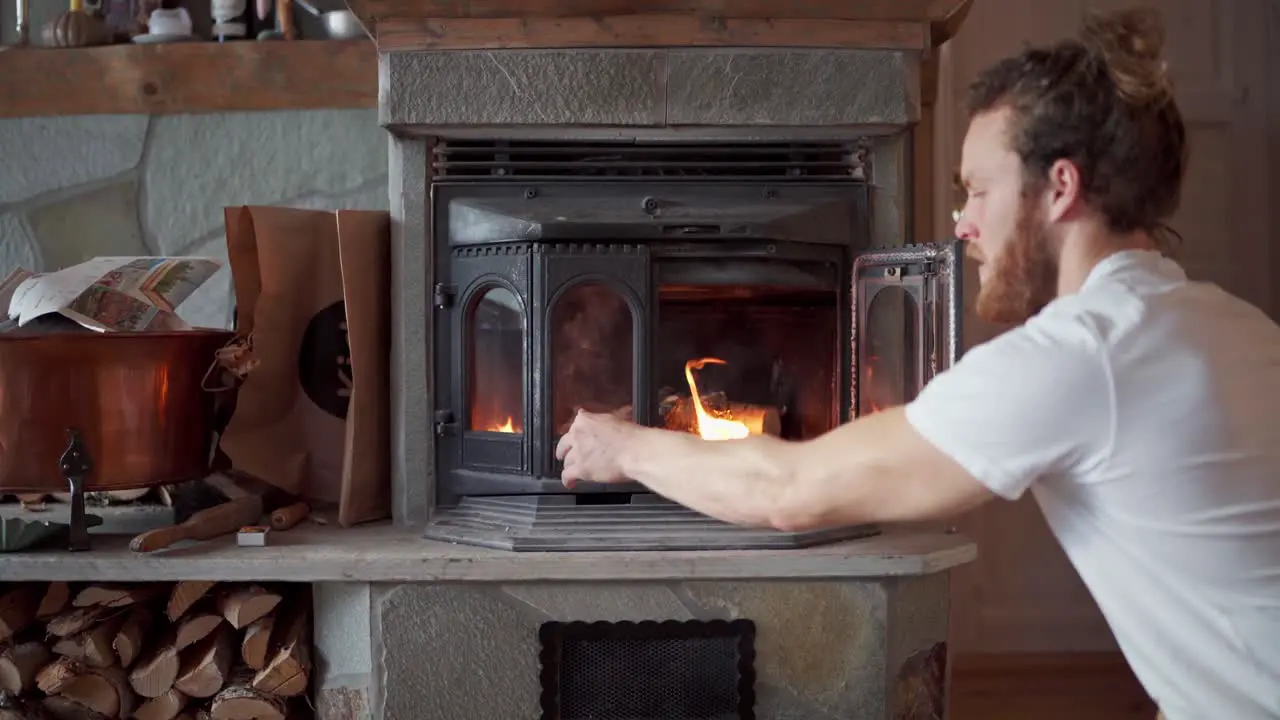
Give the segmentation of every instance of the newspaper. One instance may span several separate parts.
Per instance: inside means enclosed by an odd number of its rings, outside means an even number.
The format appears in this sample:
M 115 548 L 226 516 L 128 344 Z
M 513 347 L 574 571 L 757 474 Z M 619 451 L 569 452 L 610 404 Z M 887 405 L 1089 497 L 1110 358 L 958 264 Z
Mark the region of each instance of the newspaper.
M 65 269 L 49 273 L 36 273 L 20 268 L 12 272 L 0 285 L 0 307 L 7 307 L 8 316 L 20 327 L 39 317 L 57 313 L 86 328 L 101 332 L 125 332 L 190 330 L 191 326 L 176 314 L 175 309 L 224 265 L 219 259 L 196 257 L 99 257 Z

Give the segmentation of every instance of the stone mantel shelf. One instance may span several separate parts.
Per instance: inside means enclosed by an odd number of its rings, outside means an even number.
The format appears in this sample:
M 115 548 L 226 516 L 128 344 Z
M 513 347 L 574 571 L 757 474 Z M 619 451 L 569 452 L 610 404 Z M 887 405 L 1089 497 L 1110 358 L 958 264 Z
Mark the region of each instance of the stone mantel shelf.
M 952 533 L 888 532 L 870 538 L 799 550 L 767 551 L 649 551 L 576 553 L 515 553 L 423 540 L 420 531 L 378 523 L 346 529 L 312 525 L 274 534 L 266 547 L 238 547 L 232 537 L 187 543 L 144 556 L 128 550 L 129 536 L 93 535 L 93 550 L 74 553 L 54 548 L 0 555 L 0 575 L 7 581 L 170 581 L 194 579 L 217 581 L 386 582 L 659 581 L 699 579 L 847 579 L 930 575 L 973 561 L 977 546 L 964 536 Z
M 377 107 L 378 76 L 376 49 L 369 39 L 355 40 L 308 40 L 227 43 L 199 42 L 147 45 L 123 44 L 84 48 L 0 48 L 0 117 L 20 117 L 112 114 L 167 114 L 290 109 L 369 108 Z

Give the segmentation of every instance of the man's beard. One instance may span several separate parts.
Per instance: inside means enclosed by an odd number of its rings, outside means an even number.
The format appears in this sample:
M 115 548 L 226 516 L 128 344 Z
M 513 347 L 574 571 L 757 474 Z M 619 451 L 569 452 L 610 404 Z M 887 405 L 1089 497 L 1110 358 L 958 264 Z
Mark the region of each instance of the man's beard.
M 991 260 L 993 266 L 987 280 L 981 283 L 975 307 L 978 316 L 989 322 L 1004 324 L 1020 324 L 1036 314 L 1055 298 L 1057 293 L 1058 259 L 1044 224 L 1036 214 L 1034 204 L 1027 199 L 1021 205 L 1012 240 L 999 255 Z

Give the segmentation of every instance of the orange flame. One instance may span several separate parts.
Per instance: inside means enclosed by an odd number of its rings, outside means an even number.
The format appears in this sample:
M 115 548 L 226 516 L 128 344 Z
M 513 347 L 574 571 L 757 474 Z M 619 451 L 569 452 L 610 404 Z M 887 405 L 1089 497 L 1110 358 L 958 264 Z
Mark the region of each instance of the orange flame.
M 510 433 L 515 433 L 519 432 L 514 426 L 513 417 L 509 416 L 504 423 L 490 426 L 484 430 L 489 432 Z
M 719 358 L 703 358 L 686 362 L 685 373 L 694 406 L 697 422 L 697 432 L 703 440 L 719 440 L 742 439 L 752 434 L 753 430 L 747 423 L 735 420 L 730 417 L 717 417 L 705 408 L 693 374 L 693 369 L 700 369 L 707 364 L 728 364 Z M 753 429 L 756 434 L 762 433 L 763 417 L 757 419 L 757 427 Z

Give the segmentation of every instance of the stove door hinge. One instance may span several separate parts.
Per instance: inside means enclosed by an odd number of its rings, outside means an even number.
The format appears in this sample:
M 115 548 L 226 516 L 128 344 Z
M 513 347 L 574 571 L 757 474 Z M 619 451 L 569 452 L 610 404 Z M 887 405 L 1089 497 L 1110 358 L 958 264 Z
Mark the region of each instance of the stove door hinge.
M 434 286 L 433 301 L 435 307 L 442 309 L 452 308 L 457 292 L 456 286 L 442 283 L 438 283 Z
M 938 263 L 934 260 L 930 260 L 923 263 L 921 275 L 924 280 L 922 291 L 924 296 L 923 301 L 929 303 L 934 301 L 936 293 L 936 287 L 938 275 Z
M 457 427 L 456 417 L 452 410 L 437 410 L 434 417 L 435 423 L 435 432 L 437 436 L 452 435 Z

